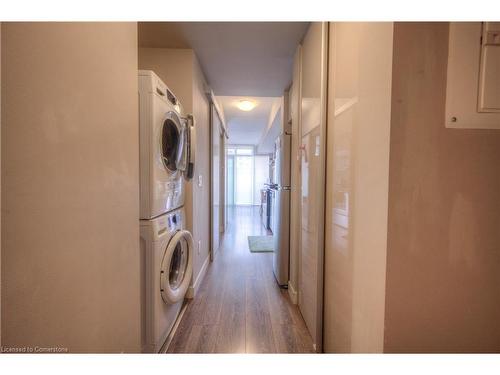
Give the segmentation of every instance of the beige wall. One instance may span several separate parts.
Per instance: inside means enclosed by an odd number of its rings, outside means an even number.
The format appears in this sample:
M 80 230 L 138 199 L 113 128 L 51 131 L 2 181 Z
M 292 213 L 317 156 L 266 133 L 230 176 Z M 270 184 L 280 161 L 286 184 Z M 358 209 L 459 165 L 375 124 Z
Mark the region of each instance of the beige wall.
M 167 85 L 171 89 L 181 102 L 185 111 L 191 113 L 193 109 L 193 88 L 191 84 L 193 81 L 193 68 L 194 52 L 190 49 L 145 48 L 139 47 L 139 69 L 149 70 L 153 70 Z
M 496 130 L 445 129 L 444 119 L 448 34 L 448 25 L 444 23 L 397 23 L 394 32 L 394 46 L 390 172 L 389 231 L 388 235 L 385 352 L 449 352 L 500 351 L 500 327 L 498 320 L 500 313 L 500 250 L 500 197 L 500 132 Z
M 324 348 L 326 352 L 383 352 L 384 316 L 389 166 L 393 23 L 330 23 L 328 119 L 325 249 L 325 283 Z
M 195 127 L 194 142 L 196 152 L 195 157 L 195 167 L 193 180 L 186 184 L 186 200 L 185 205 L 187 220 L 187 227 L 192 233 L 195 246 L 195 252 L 193 262 L 193 282 L 201 282 L 201 273 L 209 257 L 210 233 L 209 223 L 210 217 L 210 157 L 209 146 L 210 142 L 209 121 L 209 104 L 205 92 L 205 80 L 193 50 L 187 49 L 139 48 L 139 69 L 146 69 L 155 71 L 180 100 L 186 113 L 193 113 L 196 121 Z M 202 187 L 198 186 L 199 175 L 202 180 Z
M 4 346 L 25 346 L 66 347 L 72 352 L 140 352 L 139 228 L 138 171 L 137 33 L 136 23 L 6 23 L 2 31 L 2 169 L 2 338 Z

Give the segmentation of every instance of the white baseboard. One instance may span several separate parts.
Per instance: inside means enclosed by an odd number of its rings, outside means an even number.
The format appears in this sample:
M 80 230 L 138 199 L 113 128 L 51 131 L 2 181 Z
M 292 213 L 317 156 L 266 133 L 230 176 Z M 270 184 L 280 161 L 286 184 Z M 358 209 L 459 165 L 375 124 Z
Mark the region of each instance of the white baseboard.
M 292 303 L 294 304 L 298 304 L 298 294 L 295 288 L 290 280 L 289 279 L 288 286 L 288 292 Z
M 210 262 L 210 258 L 211 257 L 207 256 L 196 278 L 192 284 L 188 289 L 187 293 L 186 294 L 186 298 L 190 299 L 194 298 L 203 280 L 207 270 L 209 262 Z

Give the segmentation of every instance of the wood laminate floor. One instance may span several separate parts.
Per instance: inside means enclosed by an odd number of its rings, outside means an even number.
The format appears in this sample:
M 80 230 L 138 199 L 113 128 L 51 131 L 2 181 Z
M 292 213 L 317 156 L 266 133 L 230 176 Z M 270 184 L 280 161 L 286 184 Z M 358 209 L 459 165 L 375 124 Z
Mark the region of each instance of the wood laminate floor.
M 251 253 L 248 248 L 247 235 L 267 235 L 266 231 L 261 223 L 258 207 L 235 207 L 228 210 L 228 227 L 214 261 L 210 264 L 200 289 L 194 299 L 189 301 L 187 308 L 168 349 L 169 353 L 313 353 L 312 341 L 298 308 L 291 303 L 287 290 L 279 288 L 274 278 L 272 267 L 272 253 Z

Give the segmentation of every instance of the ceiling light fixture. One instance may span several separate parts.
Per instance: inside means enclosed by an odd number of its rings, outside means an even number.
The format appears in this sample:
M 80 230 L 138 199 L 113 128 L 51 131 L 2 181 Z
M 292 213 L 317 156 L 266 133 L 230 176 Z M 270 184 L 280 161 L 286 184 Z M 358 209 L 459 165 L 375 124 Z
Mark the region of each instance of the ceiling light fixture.
M 237 105 L 238 108 L 243 111 L 250 111 L 255 108 L 256 105 L 255 102 L 248 100 L 240 100 Z

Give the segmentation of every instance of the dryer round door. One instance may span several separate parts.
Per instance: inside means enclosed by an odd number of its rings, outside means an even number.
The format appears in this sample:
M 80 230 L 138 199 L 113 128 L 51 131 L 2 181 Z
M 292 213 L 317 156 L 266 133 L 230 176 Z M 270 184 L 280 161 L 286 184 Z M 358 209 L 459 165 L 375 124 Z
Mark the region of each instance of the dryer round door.
M 182 230 L 175 233 L 168 244 L 162 261 L 160 275 L 161 278 L 160 283 L 161 296 L 165 303 L 169 304 L 173 304 L 183 299 L 190 285 L 192 275 L 193 241 L 190 231 Z
M 160 147 L 162 160 L 165 167 L 168 171 L 173 172 L 184 169 L 183 165 L 184 161 L 185 133 L 185 129 L 178 114 L 170 110 L 165 116 L 161 130 L 160 143 Z

